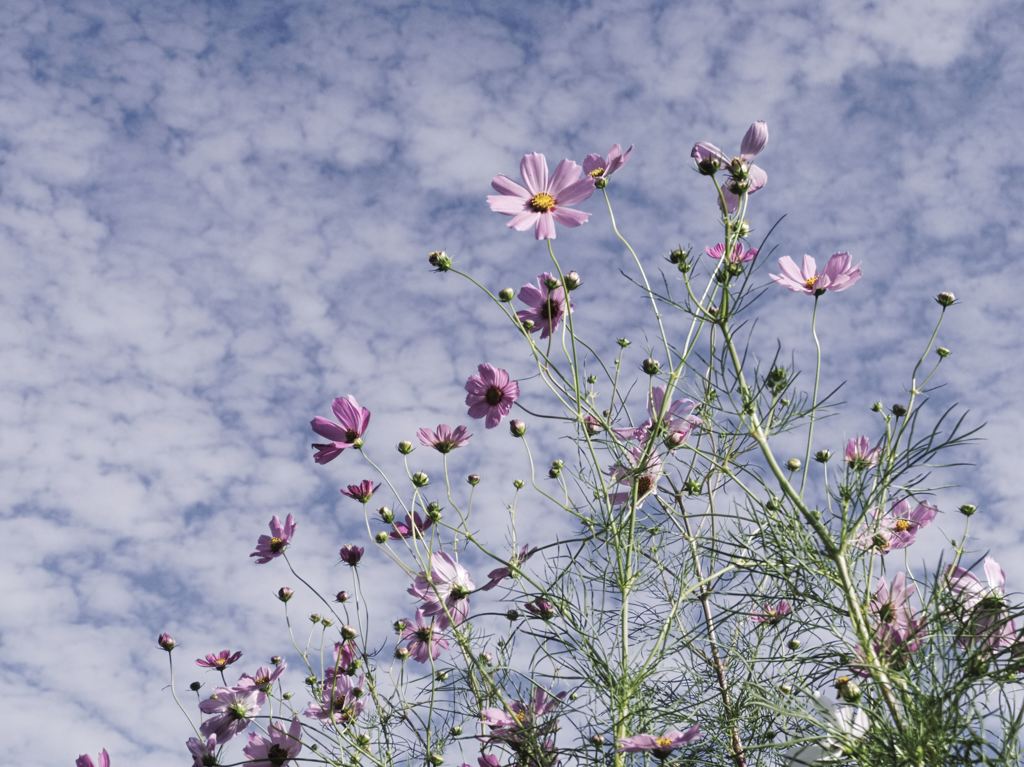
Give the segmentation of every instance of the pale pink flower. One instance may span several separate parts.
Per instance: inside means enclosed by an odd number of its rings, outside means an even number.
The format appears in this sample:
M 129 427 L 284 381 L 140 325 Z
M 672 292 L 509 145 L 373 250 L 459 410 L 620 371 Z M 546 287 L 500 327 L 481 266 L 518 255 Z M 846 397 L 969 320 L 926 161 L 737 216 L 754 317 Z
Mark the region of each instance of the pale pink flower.
M 870 611 L 876 620 L 872 643 L 876 656 L 884 659 L 890 668 L 903 669 L 910 660 L 910 655 L 920 647 L 925 623 L 922 617 L 914 613 L 909 599 L 915 590 L 914 584 L 907 584 L 905 574 L 901 571 L 893 578 L 891 586 L 882 576 L 877 580 L 870 604 Z M 861 676 L 869 676 L 869 666 L 863 648 L 859 644 L 855 649 L 857 660 L 853 669 Z
M 853 266 L 850 254 L 846 252 L 839 252 L 832 255 L 822 272 L 818 273 L 815 259 L 809 255 L 803 255 L 802 267 L 798 267 L 790 256 L 782 256 L 778 261 L 781 274 L 769 274 L 770 278 L 778 284 L 792 291 L 818 296 L 822 295 L 827 291 L 838 292 L 846 290 L 862 278 L 860 265 Z
M 758 255 L 758 249 L 754 248 L 744 248 L 742 243 L 736 242 L 727 260 L 731 263 L 743 263 L 751 261 Z M 718 243 L 712 247 L 705 248 L 705 253 L 710 257 L 717 260 L 722 258 L 725 254 L 725 247 L 724 243 Z
M 243 674 L 234 688 L 241 690 L 259 690 L 266 693 L 270 692 L 274 682 L 283 674 L 287 667 L 287 663 L 283 660 L 272 669 L 267 666 L 260 666 L 253 675 Z
M 401 640 L 410 642 L 406 647 L 413 659 L 421 663 L 425 663 L 429 660 L 436 660 L 440 655 L 442 651 L 449 649 L 449 643 L 440 632 L 433 617 L 428 621 L 424 621 L 424 609 L 420 608 L 416 612 L 415 621 L 407 621 L 401 635 Z
M 193 759 L 193 767 L 208 767 L 216 764 L 216 752 L 218 747 L 216 735 L 209 735 L 205 741 L 195 737 L 188 738 L 186 745 Z
M 950 590 L 967 613 L 968 634 L 962 642 L 967 645 L 972 639 L 977 639 L 994 651 L 1014 645 L 1016 641 L 1016 626 L 1008 613 L 1005 595 L 1005 572 L 994 558 L 987 556 L 984 561 L 983 569 L 986 581 L 984 585 L 970 572 L 958 566 L 949 568 L 948 577 Z
M 521 287 L 518 296 L 529 308 L 517 311 L 517 316 L 521 322 L 530 321 L 534 323 L 529 332 L 541 332 L 541 338 L 548 338 L 557 328 L 565 316 L 569 302 L 565 289 L 551 273 L 545 272 L 536 277 L 536 284 L 526 284 Z M 552 284 L 557 284 L 554 288 L 548 287 Z
M 300 753 L 302 748 L 301 735 L 301 724 L 297 718 L 293 718 L 287 733 L 280 722 L 274 721 L 268 727 L 269 739 L 255 732 L 250 733 L 249 740 L 242 752 L 251 760 L 245 763 L 252 767 L 281 767 L 294 758 Z
M 867 436 L 861 436 L 849 439 L 845 448 L 844 455 L 845 462 L 855 471 L 862 471 L 877 466 L 881 452 L 881 447 L 871 447 Z
M 576 163 L 567 159 L 561 161 L 549 179 L 547 162 L 544 154 L 533 153 L 522 156 L 520 168 L 525 187 L 503 175 L 494 176 L 492 187 L 500 194 L 487 196 L 487 201 L 492 211 L 511 216 L 508 226 L 518 231 L 534 228 L 536 240 L 556 238 L 555 222 L 570 227 L 580 226 L 588 220 L 590 214 L 566 206 L 581 202 L 590 197 L 594 190 L 594 178 L 581 175 L 581 167 Z
M 626 489 L 608 495 L 612 505 L 616 506 L 629 503 L 634 497 L 633 485 L 635 481 L 635 499 L 637 508 L 649 496 L 657 493 L 657 485 L 664 472 L 661 457 L 653 452 L 648 455 L 645 464 L 641 467 L 644 451 L 642 444 L 627 446 L 627 458 L 625 462 L 618 462 L 609 469 L 610 476 L 620 485 L 625 485 Z
M 624 152 L 618 142 L 611 147 L 606 157 L 593 153 L 587 155 L 583 162 L 583 172 L 588 176 L 595 179 L 607 178 L 626 164 L 633 150 L 632 144 Z
M 407 591 L 413 596 L 423 601 L 422 609 L 424 616 L 436 616 L 439 628 L 444 629 L 453 623 L 457 625 L 461 623 L 468 617 L 469 609 L 468 596 L 475 588 L 468 571 L 448 554 L 444 552 L 436 552 L 431 555 L 429 570 L 420 573 Z
M 555 718 L 551 715 L 564 700 L 566 693 L 560 693 L 555 696 L 550 696 L 538 685 L 534 690 L 533 699 L 527 704 L 517 701 L 512 701 L 506 710 L 491 707 L 481 710 L 481 721 L 490 728 L 490 737 L 492 741 L 503 742 L 515 746 L 533 739 L 539 740 L 553 733 L 557 723 Z
M 218 743 L 225 743 L 236 735 L 245 730 L 252 718 L 258 714 L 267 697 L 261 690 L 249 688 L 231 688 L 217 687 L 212 696 L 198 704 L 201 712 L 213 715 L 201 724 L 200 731 L 203 736 L 216 735 Z
M 664 761 L 673 751 L 698 739 L 702 736 L 698 726 L 694 725 L 685 731 L 670 730 L 658 737 L 648 734 L 641 734 L 619 739 L 617 746 L 619 752 L 650 752 L 657 758 Z
M 887 513 L 882 515 L 879 509 L 874 509 L 875 524 L 864 528 L 857 539 L 858 544 L 865 548 L 874 548 L 883 553 L 896 549 L 904 549 L 913 544 L 920 529 L 931 523 L 937 514 L 937 508 L 926 503 L 918 503 L 912 510 L 909 499 L 903 499 L 893 505 Z
M 472 418 L 485 418 L 485 428 L 495 428 L 509 413 L 512 406 L 519 396 L 519 387 L 517 382 L 512 380 L 506 370 L 485 363 L 478 366 L 478 373 L 469 377 L 464 385 L 467 392 L 465 403 L 469 406 L 468 413 Z
M 741 142 L 741 153 L 737 156 L 730 158 L 716 146 L 708 142 L 697 142 L 690 153 L 701 173 L 711 175 L 719 169 L 725 169 L 730 178 L 721 186 L 730 213 L 736 211 L 740 194 L 745 191 L 751 196 L 767 183 L 767 173 L 750 161 L 763 150 L 768 140 L 768 130 L 765 121 L 756 121 L 748 128 Z
M 443 454 L 451 451 L 466 444 L 472 435 L 468 433 L 467 427 L 460 425 L 454 428 L 446 424 L 440 424 L 432 431 L 425 427 L 418 429 L 417 434 L 420 441 L 424 446 L 431 447 Z
M 273 515 L 269 523 L 270 535 L 263 535 L 259 536 L 255 550 L 249 556 L 256 557 L 256 564 L 264 564 L 281 555 L 290 543 L 296 527 L 293 516 L 289 513 L 283 525 L 277 515 Z
M 104 748 L 100 753 L 98 757 L 98 763 L 94 763 L 90 755 L 84 754 L 79 756 L 76 760 L 76 767 L 110 767 L 110 759 L 107 750 Z
M 513 568 L 517 569 L 537 551 L 536 547 L 531 550 L 528 544 L 521 547 L 521 549 L 511 557 L 509 565 L 500 567 L 493 570 L 488 573 L 488 581 L 485 585 L 481 587 L 481 590 L 490 590 L 496 587 L 504 579 L 510 577 Z
M 390 540 L 400 540 L 411 537 L 422 537 L 422 533 L 431 527 L 433 522 L 429 517 L 421 516 L 417 510 L 411 516 L 407 514 L 404 521 L 397 521 L 393 523 L 393 529 L 389 534 Z
M 333 399 L 332 410 L 339 423 L 317 416 L 312 419 L 311 424 L 313 431 L 329 440 L 329 443 L 315 443 L 311 446 L 317 451 L 314 457 L 317 464 L 326 464 L 338 456 L 345 449 L 352 446 L 361 439 L 369 424 L 371 415 L 369 410 L 359 405 L 352 395 Z
M 331 722 L 335 724 L 348 725 L 355 721 L 365 708 L 364 692 L 365 686 L 365 676 L 361 675 L 358 680 L 346 675 L 334 675 L 325 682 L 320 702 L 311 704 L 303 712 L 305 716 L 317 719 L 324 723 Z

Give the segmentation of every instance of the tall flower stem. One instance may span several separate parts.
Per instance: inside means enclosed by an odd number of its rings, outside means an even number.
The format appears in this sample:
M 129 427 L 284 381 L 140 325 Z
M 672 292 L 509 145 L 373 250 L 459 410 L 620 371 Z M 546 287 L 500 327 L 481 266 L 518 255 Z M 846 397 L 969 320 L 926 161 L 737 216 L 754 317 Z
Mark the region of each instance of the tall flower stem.
M 816 315 L 820 297 L 816 294 L 812 311 L 811 324 L 811 330 L 815 345 L 816 353 L 815 376 L 809 418 L 808 430 L 803 469 L 799 491 L 803 495 L 808 475 L 816 414 L 820 381 L 821 363 L 821 346 L 816 327 Z

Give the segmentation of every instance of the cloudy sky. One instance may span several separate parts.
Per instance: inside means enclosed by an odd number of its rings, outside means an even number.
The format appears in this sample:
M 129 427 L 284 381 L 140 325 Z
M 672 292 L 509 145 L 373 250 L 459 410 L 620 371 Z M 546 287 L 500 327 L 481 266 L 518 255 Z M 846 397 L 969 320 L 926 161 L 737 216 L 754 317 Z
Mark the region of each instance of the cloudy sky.
M 519 286 L 546 268 L 546 252 L 530 235 L 512 232 L 483 203 L 494 173 L 515 174 L 523 152 L 542 151 L 553 161 L 634 143 L 633 160 L 612 180 L 618 216 L 652 272 L 676 244 L 711 245 L 718 234 L 706 183 L 689 169 L 689 147 L 704 138 L 734 151 L 751 120 L 767 120 L 772 138 L 762 158 L 770 183 L 755 198 L 750 221 L 761 232 L 786 213 L 773 241 L 782 254 L 850 252 L 864 265 L 862 284 L 828 304 L 822 323 L 831 386 L 845 380 L 851 416 L 821 429 L 823 446 L 871 424 L 870 402 L 897 402 L 935 312 L 934 293 L 953 289 L 963 302 L 952 310 L 939 341 L 953 350 L 940 398 L 962 402 L 987 429 L 942 505 L 979 502 L 977 551 L 990 547 L 1021 583 L 1020 435 L 1024 428 L 1020 260 L 1022 17 L 1014 1 L 909 0 L 905 2 L 477 2 L 158 2 L 5 0 L 0 9 L 0 338 L 0 521 L 6 554 L 0 561 L 0 669 L 8 759 L 17 764 L 59 765 L 106 745 L 119 765 L 181 765 L 188 728 L 169 700 L 156 633 L 167 628 L 180 640 L 179 663 L 223 647 L 242 647 L 253 660 L 281 651 L 285 639 L 272 593 L 289 578 L 279 569 L 254 567 L 246 555 L 271 514 L 296 513 L 308 545 L 295 554 L 328 590 L 346 584 L 333 563 L 337 545 L 366 535 L 336 488 L 364 476 L 355 460 L 317 468 L 310 459 L 308 420 L 346 392 L 373 408 L 373 454 L 391 462 L 391 445 L 420 426 L 465 419 L 460 386 L 482 360 L 528 375 L 530 362 L 495 312 L 466 283 L 428 272 L 424 254 L 439 247 L 490 287 Z M 626 331 L 644 347 L 640 297 L 616 273 L 628 266 L 594 197 L 591 223 L 556 240 L 561 260 L 587 281 L 576 312 L 586 332 L 605 351 Z M 758 337 L 766 355 L 779 335 L 806 362 L 806 303 L 781 290 L 765 297 Z M 474 450 L 457 455 L 456 469 L 500 478 L 509 437 L 475 426 Z M 408 608 L 402 590 L 380 587 L 383 621 Z

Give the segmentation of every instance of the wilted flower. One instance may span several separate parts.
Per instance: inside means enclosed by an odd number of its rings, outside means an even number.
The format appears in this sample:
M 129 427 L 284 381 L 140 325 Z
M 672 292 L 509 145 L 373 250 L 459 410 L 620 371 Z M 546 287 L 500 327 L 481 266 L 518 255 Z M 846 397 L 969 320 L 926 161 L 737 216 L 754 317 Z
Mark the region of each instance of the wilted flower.
M 110 767 L 110 760 L 107 750 L 104 748 L 100 753 L 98 757 L 98 763 L 94 763 L 91 756 L 84 754 L 79 756 L 76 760 L 76 767 Z
M 251 688 L 232 688 L 220 687 L 215 689 L 213 695 L 199 704 L 200 712 L 213 715 L 201 724 L 200 731 L 203 736 L 216 735 L 218 743 L 224 744 L 233 737 L 246 729 L 251 719 L 257 715 L 266 699 L 266 694 L 260 690 Z
M 200 659 L 196 659 L 196 665 L 202 667 L 222 670 L 237 661 L 242 655 L 242 651 L 237 651 L 233 653 L 229 650 L 223 650 L 216 654 L 209 654 Z
M 250 733 L 248 744 L 243 748 L 243 753 L 252 761 L 246 762 L 252 767 L 281 767 L 299 754 L 302 748 L 301 735 L 301 723 L 294 717 L 287 733 L 279 722 L 275 721 L 270 724 L 268 728 L 269 739 L 255 732 Z
M 838 292 L 843 291 L 855 284 L 861 277 L 860 265 L 853 266 L 850 254 L 845 252 L 839 252 L 832 255 L 821 273 L 817 272 L 816 260 L 811 255 L 804 255 L 802 265 L 799 269 L 793 259 L 788 256 L 781 257 L 778 263 L 782 274 L 769 274 L 770 278 L 778 284 L 792 291 L 819 296 L 827 291 Z
M 424 608 L 416 610 L 415 620 L 405 622 L 401 637 L 403 641 L 408 640 L 409 644 L 405 646 L 413 659 L 421 663 L 425 663 L 429 660 L 435 660 L 440 656 L 441 652 L 449 648 L 449 642 L 440 634 L 433 618 L 428 621 L 424 621 Z
M 668 757 L 672 751 L 701 738 L 701 733 L 698 726 L 694 725 L 685 731 L 669 730 L 661 736 L 656 736 L 648 734 L 641 734 L 619 739 L 617 746 L 618 751 L 632 753 L 649 751 L 657 758 L 662 760 Z
M 594 179 L 603 179 L 608 177 L 626 164 L 633 149 L 632 145 L 623 152 L 620 145 L 616 143 L 611 148 L 606 157 L 593 153 L 587 155 L 583 162 L 583 173 Z
M 744 248 L 742 243 L 736 242 L 727 259 L 729 263 L 743 263 L 751 261 L 758 255 L 758 249 L 754 248 Z M 707 247 L 704 252 L 710 257 L 717 260 L 722 258 L 725 253 L 725 247 L 724 243 L 718 243 L 712 247 Z
M 985 585 L 973 574 L 958 566 L 949 568 L 948 575 L 950 591 L 968 613 L 968 633 L 964 643 L 976 638 L 994 651 L 1013 645 L 1016 637 L 1015 622 L 1008 616 L 1005 595 L 1005 572 L 994 558 L 987 556 L 984 561 Z
M 295 531 L 296 525 L 293 516 L 289 513 L 283 525 L 277 515 L 273 516 L 269 523 L 270 535 L 263 535 L 259 536 L 255 550 L 249 556 L 256 557 L 256 564 L 264 564 L 281 555 L 288 546 Z
M 757 121 L 750 125 L 742 140 L 740 155 L 730 159 L 716 146 L 708 142 L 697 142 L 691 151 L 691 155 L 702 174 L 712 175 L 722 167 L 729 173 L 729 180 L 723 185 L 722 190 L 729 211 L 734 212 L 737 208 L 739 197 L 744 191 L 751 196 L 767 183 L 767 173 L 750 161 L 762 151 L 768 141 L 768 130 L 765 122 Z
M 364 480 L 357 484 L 350 484 L 345 488 L 341 488 L 339 492 L 364 504 L 368 503 L 374 493 L 379 487 L 381 483 L 373 484 L 372 480 Z
M 478 366 L 478 373 L 468 378 L 465 385 L 467 393 L 465 402 L 469 407 L 468 414 L 474 418 L 485 418 L 485 428 L 494 428 L 508 415 L 513 404 L 519 398 L 519 387 L 517 382 L 512 380 L 506 370 L 485 363 Z
M 351 544 L 345 544 L 339 550 L 339 556 L 344 563 L 354 567 L 359 563 L 364 553 L 364 548 Z
M 557 612 L 553 604 L 547 599 L 538 596 L 534 599 L 524 604 L 524 608 L 533 615 L 544 620 L 549 620 L 555 616 Z
M 488 573 L 488 581 L 485 585 L 481 587 L 481 590 L 490 590 L 497 586 L 500 582 L 511 575 L 512 569 L 520 566 L 536 552 L 536 548 L 530 549 L 528 544 L 521 547 L 518 553 L 514 554 L 510 561 L 510 565 L 497 568 Z
M 318 416 L 312 419 L 311 424 L 313 431 L 329 440 L 329 443 L 315 443 L 311 446 L 316 450 L 315 461 L 319 464 L 326 464 L 341 454 L 343 450 L 356 444 L 362 437 L 369 423 L 371 415 L 370 411 L 362 406 L 350 395 L 332 400 L 332 410 L 339 423 L 336 423 Z
M 465 426 L 460 425 L 454 428 L 445 424 L 439 424 L 433 432 L 425 427 L 418 429 L 417 434 L 420 441 L 424 446 L 431 447 L 443 454 L 447 453 L 466 444 L 471 437 Z
M 216 735 L 209 735 L 205 741 L 195 737 L 188 738 L 186 745 L 193 759 L 193 767 L 210 767 L 216 764 L 216 753 L 218 746 Z
M 468 596 L 475 588 L 467 570 L 445 552 L 436 552 L 431 555 L 429 570 L 420 573 L 407 593 L 422 600 L 424 604 L 422 608 L 424 616 L 437 616 L 438 627 L 444 629 L 453 623 L 457 625 L 461 623 L 468 617 L 469 609 Z
M 861 471 L 877 466 L 881 452 L 881 447 L 871 447 L 867 436 L 861 436 L 849 439 L 845 448 L 844 455 L 845 462 L 855 471 Z
M 777 625 L 785 617 L 792 613 L 792 608 L 789 602 L 785 600 L 781 600 L 774 605 L 762 605 L 759 612 L 751 616 L 751 620 L 756 624 L 760 624 Z
M 532 153 L 523 156 L 520 168 L 525 187 L 503 175 L 496 175 L 492 181 L 492 187 L 500 194 L 487 196 L 487 201 L 492 211 L 511 216 L 508 226 L 520 232 L 534 227 L 536 240 L 556 238 L 555 222 L 570 227 L 578 227 L 589 219 L 589 214 L 566 206 L 581 202 L 590 197 L 594 190 L 594 178 L 582 176 L 579 164 L 567 159 L 561 161 L 549 180 L 547 162 L 544 154 Z
M 431 527 L 434 522 L 428 517 L 422 517 L 417 510 L 411 516 L 407 515 L 403 521 L 393 523 L 394 528 L 387 536 L 392 540 L 400 540 L 411 537 L 417 536 L 422 537 L 422 533 Z
M 879 509 L 874 509 L 875 525 L 864 528 L 858 537 L 858 544 L 865 548 L 874 548 L 884 553 L 894 549 L 903 549 L 913 544 L 920 529 L 928 525 L 937 514 L 937 508 L 926 503 L 920 503 L 911 510 L 909 499 L 903 499 L 892 506 L 887 514 L 882 516 Z
M 518 296 L 529 308 L 517 311 L 517 316 L 521 322 L 529 321 L 533 323 L 530 332 L 540 331 L 542 339 L 547 338 L 555 331 L 565 316 L 569 302 L 564 287 L 547 271 L 537 276 L 535 285 L 529 283 L 521 287 Z M 554 283 L 555 287 L 549 287 Z

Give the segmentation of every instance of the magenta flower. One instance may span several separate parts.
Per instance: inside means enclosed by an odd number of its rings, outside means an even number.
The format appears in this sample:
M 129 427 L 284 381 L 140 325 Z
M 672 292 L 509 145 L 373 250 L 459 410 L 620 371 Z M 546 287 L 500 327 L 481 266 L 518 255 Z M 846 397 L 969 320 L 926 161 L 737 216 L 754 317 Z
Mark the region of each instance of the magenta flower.
M 736 242 L 727 260 L 731 263 L 743 263 L 751 261 L 758 255 L 758 249 L 754 248 L 744 248 L 742 243 Z M 725 247 L 724 243 L 718 243 L 714 246 L 705 248 L 705 253 L 710 257 L 717 260 L 721 259 L 725 253 Z
M 274 682 L 283 674 L 287 667 L 287 663 L 283 660 L 272 669 L 266 666 L 259 667 L 254 675 L 243 674 L 234 688 L 240 690 L 258 690 L 266 693 L 270 692 Z
M 214 715 L 201 724 L 200 733 L 205 736 L 215 735 L 218 743 L 225 743 L 236 735 L 245 730 L 251 719 L 257 715 L 266 699 L 266 694 L 260 690 L 248 688 L 233 688 L 217 687 L 212 696 L 198 704 L 201 712 Z
M 393 522 L 394 529 L 389 533 L 390 540 L 400 540 L 411 537 L 418 537 L 422 538 L 422 533 L 431 527 L 434 522 L 428 517 L 421 516 L 418 512 L 413 512 L 412 516 L 406 515 L 405 520 L 400 522 Z
M 242 655 L 242 651 L 237 651 L 233 653 L 229 650 L 223 650 L 219 653 L 206 655 L 205 658 L 196 659 L 196 665 L 202 667 L 209 668 L 213 668 L 221 671 L 238 660 Z
M 255 732 L 250 734 L 248 744 L 243 748 L 243 752 L 249 759 L 249 767 L 281 767 L 299 754 L 302 748 L 301 737 L 301 723 L 294 717 L 287 733 L 279 722 L 275 721 L 270 724 L 268 728 L 269 739 Z
M 338 456 L 347 448 L 359 443 L 369 424 L 371 415 L 370 411 L 362 406 L 350 395 L 332 400 L 332 410 L 338 422 L 336 423 L 318 416 L 312 419 L 311 424 L 313 431 L 330 441 L 326 443 L 315 443 L 311 446 L 316 450 L 315 461 L 319 464 L 326 464 Z
M 420 608 L 416 612 L 415 621 L 407 621 L 401 635 L 401 641 L 409 640 L 409 644 L 405 646 L 413 659 L 421 663 L 425 663 L 429 660 L 435 660 L 440 656 L 441 652 L 449 649 L 449 642 L 441 634 L 432 617 L 428 622 L 424 622 L 424 609 Z
M 454 428 L 445 424 L 439 424 L 433 432 L 425 427 L 418 429 L 417 434 L 420 441 L 424 446 L 431 447 L 443 454 L 449 453 L 453 450 L 466 444 L 471 437 L 466 427 L 461 425 Z
M 337 675 L 330 678 L 329 684 L 325 682 L 320 703 L 310 704 L 304 711 L 305 716 L 327 722 L 344 725 L 352 723 L 365 708 L 364 694 L 365 678 L 362 674 L 357 681 L 346 675 Z
M 452 624 L 459 625 L 468 617 L 469 609 L 468 596 L 475 588 L 468 571 L 445 552 L 436 552 L 431 555 L 429 570 L 420 573 L 407 593 L 423 601 L 423 616 L 437 616 L 438 627 L 443 630 Z
M 569 301 L 564 288 L 552 274 L 545 272 L 537 276 L 536 285 L 527 283 L 521 287 L 518 296 L 529 308 L 517 311 L 517 316 L 521 322 L 530 321 L 534 323 L 529 332 L 540 331 L 542 339 L 550 337 L 565 317 Z
M 750 125 L 742 140 L 740 155 L 730 159 L 716 146 L 708 142 L 699 142 L 692 147 L 691 155 L 702 174 L 712 175 L 720 168 L 725 168 L 729 176 L 729 180 L 723 184 L 722 189 L 729 211 L 734 212 L 737 208 L 739 197 L 744 191 L 751 196 L 767 183 L 767 173 L 750 161 L 763 150 L 768 140 L 768 130 L 765 122 L 757 121 Z
M 967 613 L 968 634 L 961 642 L 965 644 L 976 639 L 994 651 L 1014 645 L 1016 640 L 1016 625 L 1008 614 L 1005 596 L 1005 572 L 994 558 L 987 556 L 984 561 L 983 569 L 986 580 L 986 586 L 970 572 L 958 566 L 950 568 L 948 575 L 950 591 Z
M 632 145 L 623 152 L 620 145 L 616 143 L 611 148 L 606 157 L 593 153 L 587 155 L 583 162 L 583 173 L 594 179 L 605 179 L 614 173 L 626 164 L 633 150 Z
M 352 544 L 348 544 L 342 546 L 339 550 L 339 556 L 342 561 L 350 566 L 354 567 L 358 565 L 364 553 L 364 548 Z
M 581 167 L 576 163 L 567 159 L 561 161 L 549 180 L 547 162 L 544 154 L 532 153 L 523 156 L 520 168 L 525 187 L 503 175 L 496 175 L 492 181 L 492 187 L 500 194 L 487 196 L 487 201 L 492 211 L 513 217 L 507 226 L 521 232 L 534 227 L 536 240 L 556 238 L 555 222 L 570 227 L 578 227 L 588 220 L 590 214 L 564 206 L 576 204 L 589 198 L 594 190 L 594 178 L 581 175 Z
M 170 652 L 176 647 L 176 642 L 172 636 L 168 633 L 164 632 L 158 636 L 158 646 L 165 651 Z
M 903 499 L 892 506 L 887 514 L 881 515 L 879 510 L 875 508 L 876 529 L 864 528 L 858 539 L 858 543 L 865 548 L 874 548 L 884 553 L 894 549 L 903 549 L 909 547 L 915 540 L 919 530 L 931 523 L 937 513 L 937 508 L 925 503 L 920 503 L 911 510 L 909 499 Z
M 845 448 L 844 455 L 845 462 L 855 471 L 862 471 L 877 466 L 881 452 L 881 447 L 872 448 L 866 435 L 849 439 Z
M 556 719 L 549 716 L 562 702 L 566 694 L 564 692 L 552 697 L 538 686 L 534 691 L 533 697 L 528 705 L 518 701 L 512 701 L 506 710 L 491 707 L 481 710 L 481 721 L 491 729 L 490 736 L 493 741 L 508 743 L 514 748 L 533 739 L 539 740 L 549 735 L 556 729 Z
M 283 526 L 277 514 L 273 516 L 269 523 L 270 535 L 263 535 L 259 536 L 255 550 L 249 556 L 256 557 L 256 564 L 262 564 L 267 563 L 281 555 L 289 544 L 294 533 L 296 526 L 293 516 L 289 513 Z
M 807 254 L 803 256 L 802 265 L 799 269 L 793 259 L 788 256 L 781 257 L 778 263 L 782 274 L 769 274 L 770 278 L 778 284 L 792 291 L 818 296 L 823 295 L 826 291 L 839 292 L 846 290 L 861 278 L 861 265 L 853 266 L 851 256 L 845 252 L 839 252 L 832 255 L 821 273 L 817 272 L 816 260 Z
M 100 753 L 98 757 L 98 763 L 94 763 L 91 756 L 84 754 L 79 756 L 76 760 L 76 767 L 110 767 L 110 760 L 107 750 L 104 748 Z
M 664 761 L 673 751 L 698 739 L 702 736 L 698 726 L 694 725 L 685 731 L 670 730 L 658 737 L 648 734 L 641 734 L 619 739 L 617 747 L 620 752 L 650 752 L 657 758 Z
M 552 603 L 547 599 L 538 596 L 533 600 L 524 604 L 524 608 L 532 615 L 545 621 L 549 620 L 557 615 L 557 611 Z
M 351 641 L 335 642 L 333 653 L 333 663 L 325 672 L 325 679 L 328 684 L 335 677 L 341 675 L 350 675 L 350 671 L 354 672 L 353 664 L 358 655 L 358 651 L 355 645 Z
M 364 504 L 368 503 L 372 497 L 375 491 L 379 488 L 380 484 L 373 485 L 372 480 L 364 480 L 357 484 L 350 484 L 345 488 L 341 488 L 339 492 Z
M 488 582 L 480 588 L 485 591 L 495 588 L 504 579 L 510 577 L 513 569 L 517 569 L 534 554 L 538 550 L 536 548 L 530 549 L 528 544 L 521 547 L 518 553 L 514 553 L 510 560 L 509 565 L 500 567 L 493 570 L 488 573 Z
M 780 600 L 776 605 L 762 605 L 759 612 L 751 616 L 752 622 L 756 624 L 766 624 L 774 626 L 781 622 L 783 618 L 792 613 L 792 606 L 785 600 Z
M 465 385 L 467 393 L 465 403 L 469 406 L 468 413 L 472 418 L 485 418 L 485 428 L 494 428 L 508 415 L 513 403 L 519 398 L 519 387 L 517 382 L 512 380 L 506 370 L 485 363 L 478 366 L 478 373 L 468 378 Z
M 206 738 L 205 742 L 195 737 L 188 738 L 186 745 L 193 759 L 193 767 L 209 767 L 209 765 L 217 765 L 216 752 L 218 747 L 216 735 L 211 735 Z

